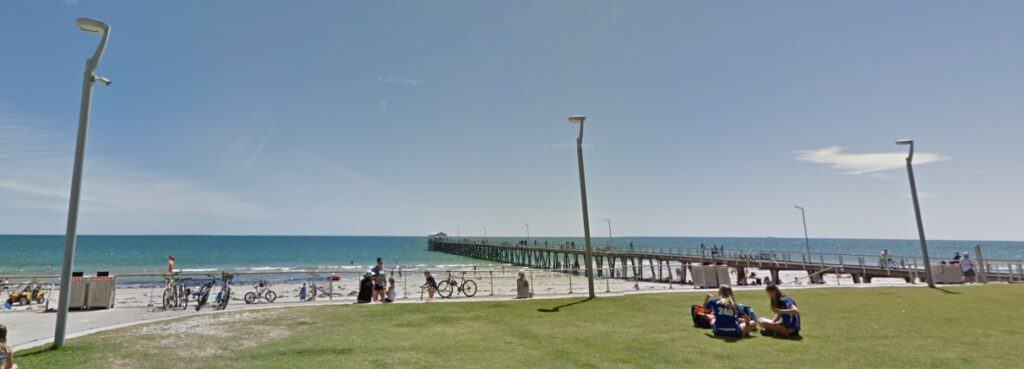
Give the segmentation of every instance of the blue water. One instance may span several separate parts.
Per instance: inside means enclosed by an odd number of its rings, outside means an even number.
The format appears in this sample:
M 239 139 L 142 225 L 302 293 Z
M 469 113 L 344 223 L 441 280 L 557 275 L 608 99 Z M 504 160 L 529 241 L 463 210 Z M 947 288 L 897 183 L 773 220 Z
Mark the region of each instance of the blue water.
M 167 256 L 174 256 L 177 261 L 175 267 L 185 271 L 230 270 L 263 270 L 370 266 L 379 255 L 389 265 L 485 265 L 489 262 L 428 251 L 426 237 L 358 236 L 81 236 L 78 240 L 75 269 L 90 274 L 100 270 L 118 273 L 154 273 L 166 271 Z M 63 252 L 63 236 L 3 235 L 0 239 L 0 275 L 54 275 L 59 273 Z M 803 251 L 804 239 L 772 238 L 671 237 L 617 237 L 613 239 L 615 247 L 626 248 L 632 242 L 636 247 L 665 248 L 721 245 L 732 251 L 748 250 Z M 920 256 L 920 249 L 917 240 L 825 239 L 811 239 L 811 248 L 816 252 L 876 255 L 885 247 L 898 256 Z M 955 251 L 973 250 L 974 245 L 981 244 L 987 259 L 1024 260 L 1024 241 L 957 241 L 935 240 L 928 243 L 934 260 L 949 259 Z M 546 240 L 552 244 L 570 241 L 582 246 L 582 238 L 533 238 L 542 243 Z M 602 246 L 608 243 L 608 238 L 594 238 L 593 245 Z M 490 242 L 515 241 L 519 239 L 491 237 Z

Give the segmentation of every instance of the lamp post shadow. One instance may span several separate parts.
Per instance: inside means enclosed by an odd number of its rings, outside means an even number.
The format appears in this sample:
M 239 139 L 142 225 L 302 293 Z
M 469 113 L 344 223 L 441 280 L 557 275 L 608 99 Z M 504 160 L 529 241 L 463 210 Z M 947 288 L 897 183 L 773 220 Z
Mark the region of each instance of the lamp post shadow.
M 543 308 L 537 309 L 538 312 L 547 313 L 552 313 L 559 312 L 561 308 L 568 307 L 588 302 L 595 298 L 589 297 L 584 299 L 568 303 L 550 308 Z

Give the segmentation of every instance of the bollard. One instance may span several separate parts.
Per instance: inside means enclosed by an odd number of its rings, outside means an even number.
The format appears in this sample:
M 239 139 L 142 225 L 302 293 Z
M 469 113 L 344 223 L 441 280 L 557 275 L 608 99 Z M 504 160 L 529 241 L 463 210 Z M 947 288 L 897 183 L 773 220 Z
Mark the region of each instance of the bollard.
M 975 246 L 974 250 L 975 254 L 974 260 L 978 278 L 978 282 L 982 284 L 987 284 L 987 273 L 988 273 L 982 253 L 982 250 L 980 244 Z
M 490 285 L 490 296 L 494 296 L 494 287 L 493 280 L 494 282 L 493 271 L 489 271 Z
M 534 284 L 535 286 L 533 275 L 533 270 L 530 270 L 530 293 L 532 297 L 534 294 Z

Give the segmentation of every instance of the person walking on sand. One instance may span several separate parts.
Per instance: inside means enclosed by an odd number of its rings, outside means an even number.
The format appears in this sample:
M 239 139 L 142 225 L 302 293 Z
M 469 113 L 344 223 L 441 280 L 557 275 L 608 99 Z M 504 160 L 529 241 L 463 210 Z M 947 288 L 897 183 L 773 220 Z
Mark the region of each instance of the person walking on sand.
M 427 290 L 428 294 L 428 302 L 432 301 L 435 293 L 436 293 L 438 285 L 436 281 L 429 271 L 424 271 L 423 273 L 426 280 L 425 284 L 420 287 Z
M 0 324 L 0 369 L 17 369 L 18 367 L 13 360 L 14 353 L 10 346 L 8 345 L 7 340 L 7 329 L 5 325 Z

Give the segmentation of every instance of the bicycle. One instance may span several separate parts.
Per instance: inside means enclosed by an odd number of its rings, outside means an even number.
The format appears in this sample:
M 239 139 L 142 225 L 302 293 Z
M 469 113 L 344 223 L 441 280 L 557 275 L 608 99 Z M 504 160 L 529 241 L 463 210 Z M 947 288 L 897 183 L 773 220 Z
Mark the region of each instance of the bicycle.
M 162 305 L 164 310 L 168 310 L 174 308 L 186 309 L 187 307 L 189 290 L 184 285 L 183 281 L 179 281 L 176 277 L 178 273 L 173 273 L 165 278 L 165 288 L 162 295 Z
M 230 283 L 233 278 L 232 274 L 222 272 L 221 281 L 222 279 L 221 289 L 218 293 L 215 299 L 217 305 L 214 309 L 221 310 L 225 310 L 230 300 L 231 290 Z
M 195 310 L 200 311 L 202 307 L 206 304 L 213 286 L 217 279 L 211 276 L 209 281 L 201 286 L 199 290 L 191 294 L 196 299 L 196 305 Z
M 248 304 L 253 304 L 260 300 L 264 300 L 268 303 L 273 303 L 277 297 L 276 293 L 269 288 L 271 284 L 269 281 L 259 281 L 254 287 L 255 291 L 246 293 L 244 296 L 244 301 Z
M 474 297 L 477 291 L 477 286 L 474 280 L 466 279 L 467 272 L 462 272 L 460 278 L 457 280 L 451 276 L 450 271 L 447 278 L 439 283 L 438 286 L 437 291 L 440 297 L 447 298 L 451 297 L 455 293 L 461 293 L 468 297 Z

